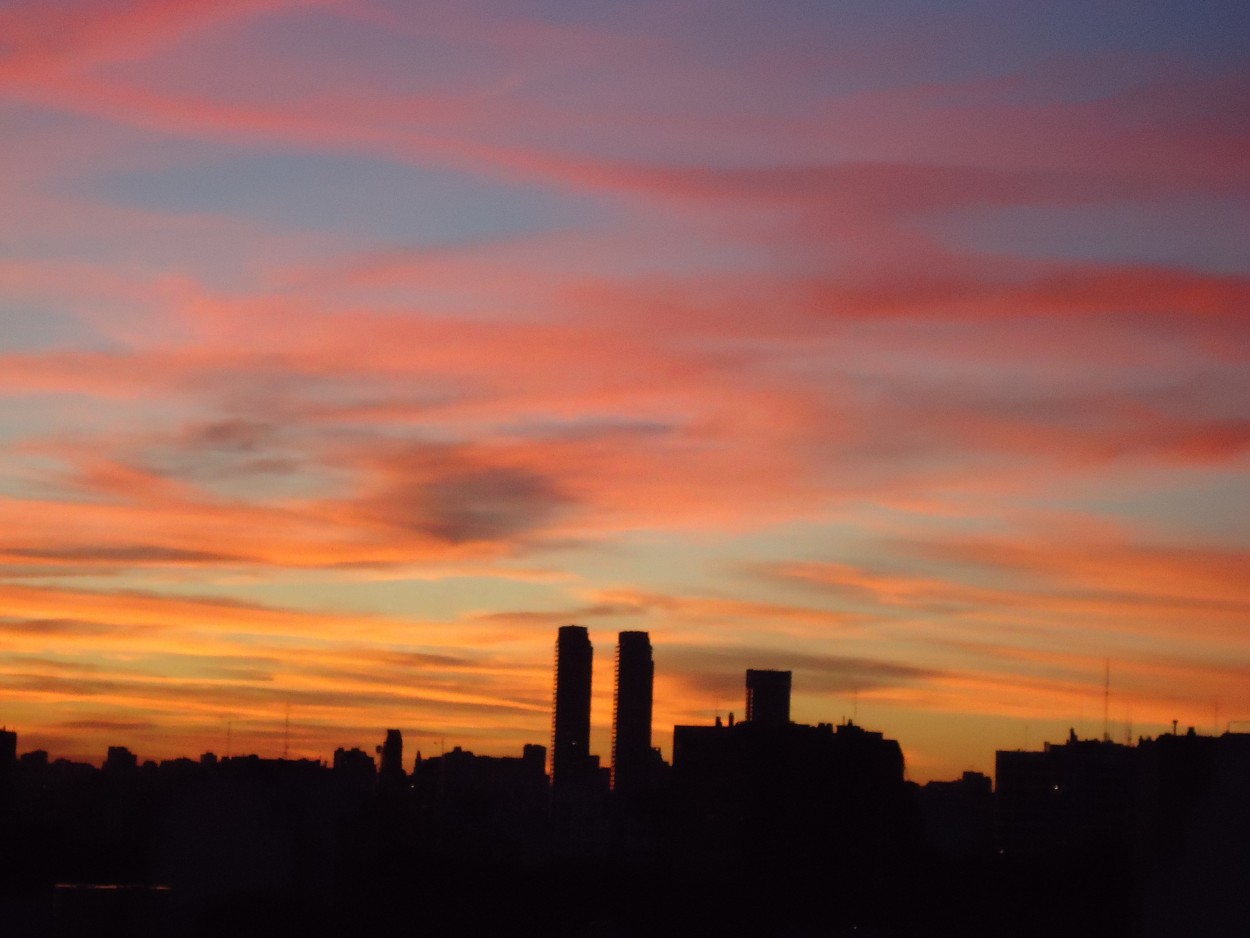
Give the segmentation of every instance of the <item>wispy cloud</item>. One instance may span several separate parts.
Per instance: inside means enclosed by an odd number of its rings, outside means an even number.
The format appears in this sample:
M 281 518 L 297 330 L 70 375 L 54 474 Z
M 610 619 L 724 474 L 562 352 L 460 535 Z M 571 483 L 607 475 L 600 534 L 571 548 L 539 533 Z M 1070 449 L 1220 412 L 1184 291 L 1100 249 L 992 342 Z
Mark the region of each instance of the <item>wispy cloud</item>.
M 954 10 L 921 28 L 874 10 L 730 11 L 713 24 L 695 6 L 572 9 L 270 1 L 11 4 L 1 13 L 0 292 L 0 677 L 25 737 L 81 755 L 123 736 L 161 755 L 220 745 L 226 723 L 260 747 L 281 743 L 275 712 L 299 710 L 292 742 L 312 754 L 394 725 L 427 740 L 458 734 L 487 752 L 545 737 L 552 627 L 585 619 L 602 653 L 616 628 L 651 628 L 660 664 L 657 726 L 706 717 L 748 666 L 791 667 L 803 718 L 828 719 L 849 691 L 902 735 L 935 713 L 1069 722 L 1109 656 L 1141 722 L 1181 709 L 1244 706 L 1247 454 L 1250 450 L 1248 169 L 1243 23 L 1154 11 L 1069 10 L 1087 28 L 1056 32 L 1023 9 L 976 23 Z M 598 679 L 594 733 L 606 739 L 609 680 Z M 933 773 L 955 761 L 904 738 Z

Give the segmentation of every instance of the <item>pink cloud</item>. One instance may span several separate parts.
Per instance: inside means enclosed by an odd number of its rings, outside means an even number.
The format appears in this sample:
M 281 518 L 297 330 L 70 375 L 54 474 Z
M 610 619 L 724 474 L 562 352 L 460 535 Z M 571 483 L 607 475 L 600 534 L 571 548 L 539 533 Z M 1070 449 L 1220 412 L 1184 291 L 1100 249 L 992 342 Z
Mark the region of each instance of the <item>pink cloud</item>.
M 7 400 L 0 519 L 3 679 L 39 738 L 66 742 L 129 730 L 156 747 L 161 722 L 181 745 L 207 745 L 229 709 L 256 739 L 270 742 L 284 692 L 306 711 L 305 745 L 329 746 L 335 729 L 411 719 L 507 745 L 545 733 L 549 630 L 566 612 L 654 625 L 702 649 L 732 637 L 739 656 L 803 647 L 815 706 L 846 692 L 839 666 L 884 678 L 865 694 L 899 711 L 1070 717 L 1107 649 L 1124 653 L 1123 677 L 1152 719 L 1213 686 L 1244 704 L 1230 662 L 1244 657 L 1246 559 L 1237 547 L 1181 547 L 1182 534 L 1099 526 L 1093 511 L 1164 517 L 1163 494 L 1235 476 L 1250 449 L 1240 368 L 1250 347 L 1248 278 L 1160 264 L 977 255 L 950 246 L 964 209 L 1007 216 L 1023 207 L 1090 209 L 1247 195 L 1245 76 L 1130 78 L 1063 79 L 1072 99 L 1060 101 L 1039 74 L 799 96 L 789 109 L 735 103 L 758 75 L 688 58 L 675 38 L 441 12 L 420 34 L 494 55 L 490 68 L 440 83 L 401 82 L 339 60 L 316 72 L 298 49 L 281 62 L 243 48 L 234 81 L 214 83 L 219 54 L 261 17 L 299 3 L 21 5 L 0 15 L 9 42 L 0 89 L 31 132 L 4 153 L 7 260 L 0 264 L 0 292 L 32 328 L 0 353 L 0 391 Z M 98 174 L 202 159 L 193 142 L 234 154 L 327 154 L 450 169 L 566 200 L 565 227 L 432 248 L 265 219 L 113 205 Z M 445 618 L 320 612 L 159 596 L 152 590 L 293 590 L 312 570 L 320 581 L 514 576 L 543 597 L 533 609 L 494 594 Z M 883 560 L 773 562 L 766 577 L 660 585 L 676 571 L 642 571 L 635 582 L 585 581 L 559 566 L 574 554 L 591 568 L 644 534 L 671 552 L 773 556 L 818 539 L 846 558 L 862 547 Z M 665 719 L 702 711 L 715 681 L 690 667 L 666 677 Z M 1079 488 L 1086 520 L 1061 531 L 1031 529 L 1019 505 L 1063 500 Z M 357 5 L 331 15 L 397 32 L 410 21 Z M 185 702 L 168 664 L 208 703 L 166 722 L 143 717 Z M 37 329 L 44 308 L 91 330 L 79 339 Z M 813 42 L 808 60 L 774 63 L 792 76 L 817 74 L 830 51 Z M 149 587 L 147 592 L 51 589 L 55 581 Z M 925 533 L 873 541 L 902 515 Z M 613 80 L 647 54 L 649 83 Z
M 50 73 L 104 61 L 145 56 L 161 46 L 175 42 L 208 23 L 296 5 L 296 0 L 180 0 L 176 5 L 155 0 L 133 0 L 124 4 L 86 0 L 71 5 L 28 4 L 0 12 L 0 28 L 9 44 L 8 56 L 0 63 L 0 82 L 24 82 L 42 79 Z

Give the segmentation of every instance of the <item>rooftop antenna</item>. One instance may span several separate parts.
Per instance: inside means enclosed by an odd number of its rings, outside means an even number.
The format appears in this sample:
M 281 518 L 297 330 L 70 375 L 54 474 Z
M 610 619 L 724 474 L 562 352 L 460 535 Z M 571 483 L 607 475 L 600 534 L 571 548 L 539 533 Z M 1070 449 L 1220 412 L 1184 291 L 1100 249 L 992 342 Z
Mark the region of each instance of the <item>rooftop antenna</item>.
M 1108 657 L 1105 661 L 1104 701 L 1103 742 L 1110 742 L 1109 723 L 1109 704 L 1110 682 L 1110 661 Z
M 288 760 L 289 754 L 290 713 L 290 705 L 288 701 L 285 707 L 284 732 L 283 761 Z
M 853 713 L 852 722 L 857 721 L 858 719 L 858 695 L 859 689 L 857 684 L 853 688 Z

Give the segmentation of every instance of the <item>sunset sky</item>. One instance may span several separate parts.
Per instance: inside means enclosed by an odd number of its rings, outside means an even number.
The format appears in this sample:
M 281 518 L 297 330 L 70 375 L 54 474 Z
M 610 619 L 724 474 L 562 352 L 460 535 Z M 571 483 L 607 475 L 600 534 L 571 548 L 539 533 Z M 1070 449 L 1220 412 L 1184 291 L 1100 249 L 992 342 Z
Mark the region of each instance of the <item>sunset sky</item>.
M 587 625 L 596 651 L 593 749 L 608 760 L 615 633 L 648 629 L 656 657 L 655 743 L 671 756 L 671 726 L 741 712 L 745 667 L 793 669 L 795 720 L 856 721 L 899 740 L 915 781 L 993 770 L 994 750 L 1103 732 L 1104 670 L 1110 662 L 1110 732 L 1115 739 L 1250 718 L 1250 3 L 1161 2 L 385 2 L 381 0 L 0 0 L 0 722 L 19 732 L 19 747 L 100 763 L 110 743 L 156 759 L 216 750 L 280 755 L 288 710 L 290 755 L 322 758 L 402 728 L 410 757 L 455 745 L 494 755 L 549 741 L 553 644 L 559 624 Z

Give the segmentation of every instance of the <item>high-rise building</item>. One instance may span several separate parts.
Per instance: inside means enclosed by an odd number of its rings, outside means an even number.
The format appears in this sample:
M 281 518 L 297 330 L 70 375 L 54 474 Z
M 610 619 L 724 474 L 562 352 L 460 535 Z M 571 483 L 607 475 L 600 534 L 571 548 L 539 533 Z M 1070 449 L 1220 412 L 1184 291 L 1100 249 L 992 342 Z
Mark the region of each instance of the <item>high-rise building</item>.
M 759 725 L 783 725 L 790 723 L 790 701 L 792 672 L 788 671 L 747 669 L 746 674 L 746 721 Z
M 384 743 L 376 748 L 380 757 L 379 776 L 385 784 L 402 783 L 405 777 L 403 766 L 403 742 L 401 730 L 396 729 L 388 729 Z
M 591 773 L 592 762 L 589 749 L 593 648 L 585 626 L 567 625 L 559 628 L 555 649 L 555 664 L 551 769 L 553 789 L 586 780 Z
M 648 632 L 640 631 L 619 632 L 616 657 L 611 778 L 613 791 L 622 792 L 637 791 L 645 786 L 652 758 L 651 742 L 654 666 Z
M 0 730 L 0 771 L 6 770 L 17 764 L 17 735 L 15 731 L 10 731 L 6 728 Z

